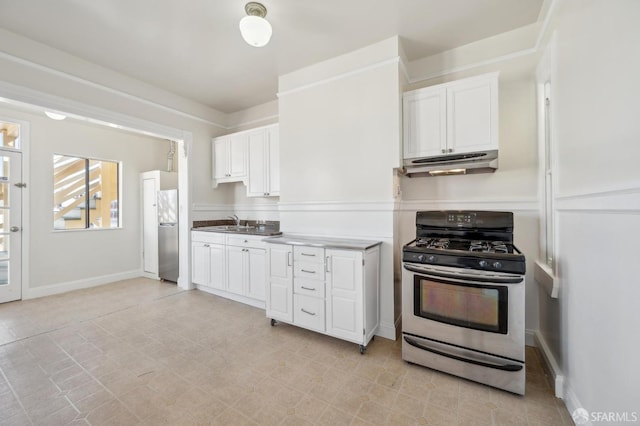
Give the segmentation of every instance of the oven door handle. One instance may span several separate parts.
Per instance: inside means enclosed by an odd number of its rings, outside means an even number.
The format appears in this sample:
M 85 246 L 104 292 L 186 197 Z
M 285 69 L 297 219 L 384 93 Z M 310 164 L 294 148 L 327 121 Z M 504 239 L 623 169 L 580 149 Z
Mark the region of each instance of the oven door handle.
M 502 276 L 498 275 L 486 276 L 475 275 L 453 274 L 442 271 L 438 271 L 430 269 L 425 269 L 415 266 L 404 264 L 404 268 L 409 271 L 421 274 L 430 277 L 435 277 L 443 279 L 447 279 L 472 283 L 512 284 L 518 284 L 523 282 L 523 276 Z
M 492 363 L 449 353 L 421 344 L 414 340 L 404 335 L 404 340 L 409 344 L 419 349 L 427 351 L 432 353 L 459 361 L 494 369 L 498 369 L 498 370 L 514 372 L 522 370 L 523 366 L 519 364 L 500 364 Z

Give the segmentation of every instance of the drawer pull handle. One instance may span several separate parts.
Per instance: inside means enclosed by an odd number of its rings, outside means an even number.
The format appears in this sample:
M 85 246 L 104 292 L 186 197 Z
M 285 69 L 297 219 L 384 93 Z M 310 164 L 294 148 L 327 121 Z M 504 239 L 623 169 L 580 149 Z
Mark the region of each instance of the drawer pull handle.
M 311 288 L 303 286 L 301 286 L 301 289 L 313 291 L 317 291 L 316 290 L 315 288 Z
M 313 254 L 310 254 L 302 252 L 301 255 L 303 256 L 314 257 L 317 255 Z
M 301 308 L 301 311 L 309 315 L 314 316 L 317 314 L 315 313 L 313 313 L 308 311 L 303 308 Z
M 309 273 L 314 274 L 317 272 L 315 271 L 308 271 L 310 270 L 301 269 L 301 272 Z

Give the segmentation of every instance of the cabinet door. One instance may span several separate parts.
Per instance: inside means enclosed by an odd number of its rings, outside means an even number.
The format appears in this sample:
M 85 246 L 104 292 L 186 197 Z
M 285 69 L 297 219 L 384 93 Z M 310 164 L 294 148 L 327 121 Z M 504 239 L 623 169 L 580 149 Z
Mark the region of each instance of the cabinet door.
M 266 299 L 266 313 L 267 317 L 288 322 L 293 322 L 293 269 L 292 265 L 293 251 L 293 246 L 270 244 L 267 250 L 267 261 L 268 281 Z
M 262 197 L 266 195 L 268 191 L 267 182 L 267 144 L 267 135 L 265 130 L 262 129 L 248 134 L 248 154 L 249 162 L 248 179 L 247 196 L 253 197 L 258 196 Z
M 227 258 L 227 291 L 237 294 L 242 295 L 244 294 L 245 269 L 244 255 L 245 253 L 243 247 L 227 246 L 226 250 Z
M 213 174 L 214 179 L 222 179 L 228 176 L 229 172 L 228 169 L 229 159 L 227 150 L 229 138 L 222 137 L 214 140 L 213 143 L 213 163 L 214 167 Z
M 229 176 L 234 177 L 244 177 L 247 173 L 247 142 L 248 136 L 244 133 L 239 135 L 231 135 L 228 148 L 229 152 Z
M 208 286 L 210 281 L 209 276 L 210 268 L 209 245 L 204 243 L 196 242 L 192 242 L 192 282 L 195 284 Z
M 265 301 L 266 287 L 266 254 L 264 249 L 256 249 L 250 248 L 245 254 L 248 260 L 247 289 L 247 296 L 261 301 Z
M 209 286 L 217 289 L 224 290 L 225 288 L 226 277 L 225 246 L 223 245 L 209 245 Z
M 447 107 L 448 113 L 447 135 L 449 151 L 453 153 L 462 153 L 494 149 L 498 149 L 498 138 L 497 131 L 498 119 L 497 78 L 477 80 L 451 85 L 447 90 Z
M 327 287 L 327 333 L 334 336 L 357 342 L 363 342 L 363 252 L 344 250 L 327 250 L 326 254 L 328 258 Z
M 268 140 L 269 144 L 268 159 L 268 192 L 270 196 L 280 196 L 280 161 L 279 148 L 280 144 L 279 139 L 279 126 L 268 128 Z
M 418 91 L 408 94 L 403 98 L 404 154 L 404 159 L 442 155 L 446 147 L 447 140 L 446 135 L 447 126 L 446 115 L 447 110 L 446 105 L 447 99 L 445 87 Z

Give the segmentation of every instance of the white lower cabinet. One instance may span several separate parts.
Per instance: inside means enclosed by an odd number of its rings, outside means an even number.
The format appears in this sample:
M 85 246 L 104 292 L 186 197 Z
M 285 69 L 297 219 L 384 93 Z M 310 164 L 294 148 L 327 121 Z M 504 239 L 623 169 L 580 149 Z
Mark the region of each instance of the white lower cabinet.
M 285 322 L 359 344 L 362 353 L 377 330 L 379 323 L 379 245 L 363 249 L 335 249 L 277 243 L 269 243 L 267 249 L 267 273 L 268 277 L 266 305 L 266 315 L 273 320 Z
M 196 231 L 192 231 L 192 281 L 199 289 L 254 306 L 263 308 L 266 296 L 266 252 L 263 237 L 249 236 L 240 236 L 229 234 Z

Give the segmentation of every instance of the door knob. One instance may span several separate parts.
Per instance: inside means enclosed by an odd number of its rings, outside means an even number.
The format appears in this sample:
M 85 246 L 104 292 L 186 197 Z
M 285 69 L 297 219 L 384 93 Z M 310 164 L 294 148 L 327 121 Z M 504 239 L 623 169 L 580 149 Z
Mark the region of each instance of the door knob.
M 20 231 L 20 227 L 16 226 L 11 226 L 10 229 L 11 232 L 16 232 Z

